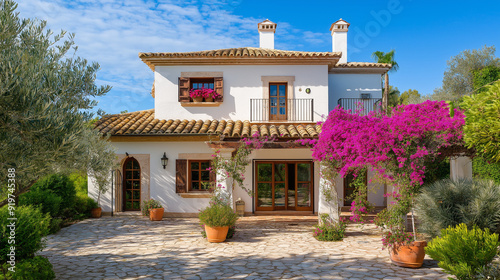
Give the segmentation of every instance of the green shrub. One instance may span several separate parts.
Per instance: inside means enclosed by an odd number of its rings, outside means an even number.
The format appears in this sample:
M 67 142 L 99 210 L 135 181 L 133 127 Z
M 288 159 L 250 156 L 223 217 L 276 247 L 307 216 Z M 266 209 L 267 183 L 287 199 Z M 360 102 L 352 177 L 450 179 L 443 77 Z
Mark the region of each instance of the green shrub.
M 474 157 L 472 161 L 473 173 L 474 177 L 477 178 L 489 179 L 494 180 L 496 184 L 500 184 L 500 162 L 492 162 L 487 160 L 483 157 L 478 155 Z
M 148 216 L 149 215 L 149 211 L 150 209 L 163 208 L 163 207 L 160 202 L 157 201 L 153 199 L 149 199 L 151 200 L 143 201 L 141 208 L 142 213 L 144 216 Z
M 11 231 L 7 226 L 12 222 L 6 218 L 10 217 L 8 206 L 0 208 L 0 261 L 3 262 L 8 261 L 10 250 L 10 246 L 15 246 L 15 255 L 16 261 L 33 257 L 35 253 L 43 249 L 45 245 L 45 241 L 43 237 L 49 233 L 50 217 L 48 214 L 43 214 L 37 207 L 29 206 L 20 206 L 15 209 L 15 216 L 17 219 L 15 222 L 15 245 L 8 242 Z
M 343 218 L 340 218 L 338 222 L 334 221 L 330 218 L 328 214 L 323 214 L 319 217 L 321 218 L 321 223 L 315 226 L 315 229 L 313 233 L 313 237 L 320 241 L 339 241 L 343 240 L 345 233 L 347 225 Z
M 88 176 L 87 178 L 86 174 L 83 174 L 77 172 L 70 174 L 68 177 L 69 179 L 72 183 L 75 189 L 76 195 L 76 196 L 83 197 L 87 197 L 88 195 Z
M 455 276 L 459 279 L 473 279 L 483 267 L 491 263 L 491 262 L 498 252 L 498 247 L 500 244 L 497 233 L 490 234 L 489 229 L 483 230 L 476 226 L 469 230 L 465 224 L 461 224 L 454 227 L 449 227 L 441 231 L 441 237 L 437 237 L 430 241 L 425 250 L 428 255 L 435 260 L 439 261 L 438 265 L 446 272 Z
M 0 276 L 0 279 L 25 280 L 48 280 L 55 279 L 55 275 L 52 265 L 47 258 L 40 256 L 36 256 L 36 257 L 23 260 L 17 263 L 16 262 L 15 273 L 8 271 L 10 264 L 4 264 L 2 267 L 3 272 Z
M 449 179 L 445 179 L 434 183 L 425 187 L 417 199 L 416 208 L 416 212 L 420 222 L 419 230 L 429 234 L 433 237 L 439 235 L 441 229 L 447 228 L 449 226 L 455 226 L 461 223 L 465 223 L 470 230 L 474 224 L 483 229 L 487 228 L 494 233 L 500 224 L 500 186 L 491 181 L 479 180 L 465 180 L 465 179 L 454 181 Z
M 199 214 L 200 223 L 203 225 L 206 225 L 210 227 L 214 227 L 233 226 L 236 222 L 239 217 L 232 208 L 228 205 L 220 203 L 212 203 L 211 205 L 202 210 Z
M 492 263 L 491 264 L 481 267 L 477 272 L 475 279 L 479 280 L 494 279 L 500 279 L 500 267 L 498 264 Z
M 58 232 L 62 227 L 64 223 L 62 219 L 58 218 L 51 218 L 49 226 L 49 234 L 53 234 Z
M 31 189 L 33 190 L 23 194 L 19 197 L 19 205 L 31 205 L 35 206 L 40 207 L 40 210 L 44 213 L 48 213 L 52 217 L 57 217 L 61 216 L 60 206 L 62 202 L 62 198 L 54 193 L 50 190 Z
M 66 212 L 67 215 L 70 214 L 66 209 L 71 209 L 74 205 L 76 194 L 75 188 L 72 182 L 66 175 L 58 174 L 53 174 L 39 180 L 33 185 L 32 190 L 51 190 L 55 194 L 61 197 L 62 201 L 60 207 L 62 213 Z

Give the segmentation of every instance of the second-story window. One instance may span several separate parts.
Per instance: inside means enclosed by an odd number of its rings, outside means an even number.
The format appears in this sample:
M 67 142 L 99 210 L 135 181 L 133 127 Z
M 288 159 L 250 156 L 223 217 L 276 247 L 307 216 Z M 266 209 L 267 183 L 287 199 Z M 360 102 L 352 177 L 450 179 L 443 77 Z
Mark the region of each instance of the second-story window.
M 208 101 L 211 102 L 223 102 L 223 77 L 209 77 L 203 78 L 183 77 L 179 77 L 179 102 L 183 103 Z
M 270 83 L 269 86 L 269 120 L 287 120 L 287 83 Z

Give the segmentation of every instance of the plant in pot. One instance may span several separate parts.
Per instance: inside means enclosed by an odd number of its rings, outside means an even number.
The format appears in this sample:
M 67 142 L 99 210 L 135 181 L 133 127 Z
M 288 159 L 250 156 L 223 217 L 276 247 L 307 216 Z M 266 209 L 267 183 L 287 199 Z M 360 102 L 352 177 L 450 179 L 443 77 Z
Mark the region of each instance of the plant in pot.
M 88 202 L 88 210 L 89 208 L 91 213 L 90 213 L 92 218 L 100 218 L 102 214 L 102 209 L 97 202 L 93 199 L 89 198 Z
M 209 242 L 217 243 L 225 241 L 229 228 L 234 226 L 239 216 L 232 208 L 230 205 L 230 199 L 227 193 L 219 186 L 214 189 L 214 194 L 211 199 L 209 206 L 200 211 L 199 215 L 200 223 L 205 229 L 206 235 Z
M 150 220 L 155 221 L 161 221 L 163 217 L 164 211 L 164 209 L 160 202 L 157 201 L 153 199 L 149 199 L 151 200 L 143 201 L 141 209 L 144 216 L 149 216 Z
M 330 112 L 318 140 L 309 144 L 313 145 L 313 158 L 318 161 L 327 162 L 331 169 L 341 176 L 361 170 L 366 167 L 376 172 L 379 178 L 392 185 L 393 189 L 385 195 L 392 199 L 390 208 L 378 214 L 377 225 L 383 225 L 386 230 L 383 240 L 383 245 L 390 249 L 390 257 L 402 257 L 405 251 L 411 251 L 415 260 L 419 258 L 423 261 L 425 242 L 417 242 L 413 214 L 413 204 L 425 177 L 426 166 L 431 162 L 468 151 L 463 148 L 463 133 L 462 128 L 465 122 L 463 112 L 457 109 L 453 110 L 443 101 L 427 101 L 419 104 L 400 105 L 387 114 L 383 112 L 372 112 L 367 115 L 359 110 L 352 112 L 339 107 Z M 423 264 L 416 261 L 393 258 L 393 262 L 398 265 L 414 267 L 418 267 Z M 407 233 L 407 215 L 410 211 L 412 215 L 413 233 Z

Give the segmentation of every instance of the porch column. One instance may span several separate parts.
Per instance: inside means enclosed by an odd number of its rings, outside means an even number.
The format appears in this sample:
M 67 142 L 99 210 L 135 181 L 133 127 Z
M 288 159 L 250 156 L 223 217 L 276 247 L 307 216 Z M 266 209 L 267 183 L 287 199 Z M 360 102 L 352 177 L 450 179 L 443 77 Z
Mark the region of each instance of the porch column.
M 339 202 L 337 190 L 335 184 L 335 182 L 331 182 L 320 176 L 319 189 L 318 212 L 318 217 L 320 222 L 321 220 L 319 217 L 323 214 L 329 214 L 330 218 L 334 220 L 334 221 L 338 221 L 340 217 L 339 209 L 338 204 Z M 321 174 L 325 174 L 324 171 L 325 167 L 320 164 Z
M 461 156 L 457 157 L 452 157 L 450 160 L 450 176 L 452 180 L 457 180 L 461 178 L 464 179 L 472 179 L 472 162 L 470 158 L 465 156 Z
M 228 178 L 225 173 L 226 172 L 222 170 L 216 174 L 216 183 L 217 185 L 223 193 L 229 197 L 230 204 L 233 209 L 234 209 L 233 195 L 232 182 L 232 178 Z M 224 148 L 219 150 L 220 157 L 226 160 L 231 160 L 232 158 L 232 152 L 235 150 L 231 148 Z

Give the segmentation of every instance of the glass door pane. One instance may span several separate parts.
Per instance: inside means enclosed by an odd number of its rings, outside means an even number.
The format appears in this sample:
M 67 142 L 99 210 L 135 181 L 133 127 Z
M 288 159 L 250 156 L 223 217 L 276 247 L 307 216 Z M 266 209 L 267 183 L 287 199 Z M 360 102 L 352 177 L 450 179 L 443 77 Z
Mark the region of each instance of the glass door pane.
M 296 178 L 297 178 L 296 185 L 296 190 L 297 210 L 312 210 L 312 197 L 311 199 L 312 191 L 312 164 L 309 162 L 305 163 L 296 163 L 296 170 L 297 173 Z
M 284 210 L 286 206 L 286 195 L 285 191 L 286 171 L 286 164 L 282 163 L 275 163 L 274 166 L 274 209 L 277 210 Z
M 257 172 L 256 176 L 257 180 L 256 184 L 257 188 L 256 187 L 257 197 L 257 210 L 273 210 L 273 183 L 272 185 L 273 177 L 273 163 L 257 163 Z

